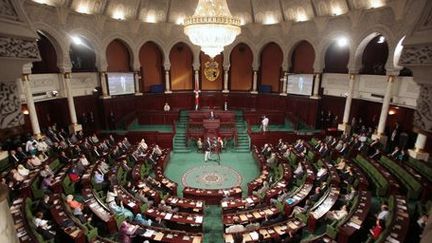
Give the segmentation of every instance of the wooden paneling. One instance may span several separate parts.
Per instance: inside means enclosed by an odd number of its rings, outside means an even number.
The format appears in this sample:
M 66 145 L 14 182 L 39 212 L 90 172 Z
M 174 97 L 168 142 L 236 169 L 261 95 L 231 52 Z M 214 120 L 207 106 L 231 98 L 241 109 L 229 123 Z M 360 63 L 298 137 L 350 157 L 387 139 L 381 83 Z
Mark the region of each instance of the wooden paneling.
M 223 65 L 223 54 L 220 54 L 216 56 L 213 60 L 208 56 L 201 51 L 200 54 L 200 70 L 201 90 L 213 91 L 220 90 L 223 88 L 223 78 L 224 74 Z M 217 77 L 216 79 L 212 81 L 208 79 L 207 78 L 205 74 L 205 69 L 209 67 L 214 65 L 215 66 L 208 70 L 209 73 L 215 77 Z
M 130 58 L 130 54 L 127 46 L 120 40 L 116 39 L 111 42 L 108 46 L 106 52 L 106 57 L 108 65 L 107 71 L 110 72 L 127 72 L 131 71 Z
M 293 52 L 291 59 L 292 66 L 291 67 L 290 72 L 294 73 L 307 74 L 311 74 L 315 71 L 313 69 L 313 65 L 315 58 L 315 52 L 312 46 L 309 42 L 305 41 L 301 41 L 296 47 L 294 51 Z
M 260 71 L 259 75 L 260 79 L 260 84 L 265 85 L 271 85 L 272 89 L 272 92 L 280 92 L 280 81 L 282 69 L 283 53 L 280 47 L 275 43 L 268 43 L 263 49 L 261 53 Z
M 139 58 L 141 66 L 141 79 L 140 81 L 141 91 L 145 92 L 149 92 L 152 85 L 164 84 L 164 78 L 163 58 L 162 53 L 158 45 L 152 42 L 146 42 L 141 48 L 139 54 Z
M 249 46 L 243 43 L 236 45 L 231 52 L 230 60 L 229 83 L 230 90 L 235 91 L 248 91 L 252 89 L 253 73 L 252 63 L 253 61 L 253 55 L 252 51 Z
M 187 44 L 183 43 L 178 43 L 174 45 L 170 52 L 170 57 L 169 55 L 171 66 L 170 70 L 171 88 L 173 90 L 193 90 L 193 76 L 194 78 L 193 69 L 193 54 L 190 48 Z

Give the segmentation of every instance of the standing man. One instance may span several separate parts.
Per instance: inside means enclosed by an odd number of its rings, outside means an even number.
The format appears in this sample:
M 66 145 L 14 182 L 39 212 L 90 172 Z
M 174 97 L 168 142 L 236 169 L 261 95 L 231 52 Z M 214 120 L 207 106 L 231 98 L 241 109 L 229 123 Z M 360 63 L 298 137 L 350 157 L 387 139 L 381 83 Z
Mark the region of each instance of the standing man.
M 211 151 L 212 144 L 210 138 L 211 137 L 207 137 L 207 138 L 204 144 L 205 155 L 204 156 L 204 162 L 207 162 L 209 159 Z
M 265 116 L 263 116 L 261 123 L 263 133 L 264 132 L 268 131 L 268 129 L 269 119 Z

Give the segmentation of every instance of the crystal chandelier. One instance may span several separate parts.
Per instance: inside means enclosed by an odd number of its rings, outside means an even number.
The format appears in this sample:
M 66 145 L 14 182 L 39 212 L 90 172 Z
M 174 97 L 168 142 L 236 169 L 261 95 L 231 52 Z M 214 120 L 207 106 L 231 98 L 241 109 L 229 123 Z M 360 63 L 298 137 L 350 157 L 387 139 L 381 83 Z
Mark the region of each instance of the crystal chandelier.
M 193 16 L 185 18 L 184 23 L 184 32 L 189 38 L 192 43 L 201 47 L 201 49 L 204 53 L 213 58 L 223 51 L 224 47 L 233 43 L 237 35 L 239 35 L 241 31 L 240 24 L 240 19 L 233 17 L 230 12 L 227 5 L 226 0 L 199 0 L 198 5 Z

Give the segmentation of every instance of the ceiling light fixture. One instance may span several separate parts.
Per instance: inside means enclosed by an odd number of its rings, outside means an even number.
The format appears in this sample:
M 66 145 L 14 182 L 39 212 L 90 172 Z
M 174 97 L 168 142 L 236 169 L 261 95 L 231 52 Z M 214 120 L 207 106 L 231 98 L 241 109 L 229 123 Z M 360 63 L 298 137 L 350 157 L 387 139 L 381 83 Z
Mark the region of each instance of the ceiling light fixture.
M 199 0 L 197 7 L 193 16 L 186 17 L 184 20 L 184 32 L 189 38 L 194 45 L 200 46 L 202 51 L 209 56 L 213 58 L 223 51 L 224 47 L 233 43 L 237 35 L 241 34 L 241 29 L 240 27 L 241 23 L 240 19 L 232 16 L 228 8 L 228 6 L 225 0 Z
M 337 45 L 341 48 L 346 47 L 348 44 L 348 39 L 345 37 L 339 37 L 337 40 Z
M 381 44 L 385 42 L 385 37 L 384 36 L 380 36 L 377 42 L 379 44 Z
M 78 36 L 71 36 L 71 38 L 74 44 L 79 46 L 80 45 L 84 45 L 84 43 L 82 39 Z

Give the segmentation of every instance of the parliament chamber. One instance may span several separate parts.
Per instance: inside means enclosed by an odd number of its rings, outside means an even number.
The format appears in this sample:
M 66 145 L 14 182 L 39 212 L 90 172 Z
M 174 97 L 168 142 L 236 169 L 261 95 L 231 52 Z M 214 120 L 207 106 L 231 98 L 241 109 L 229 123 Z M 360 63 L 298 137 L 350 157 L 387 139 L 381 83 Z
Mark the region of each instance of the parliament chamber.
M 432 242 L 432 92 L 432 0 L 37 0 L 0 0 L 0 242 L 108 242 L 132 243 L 141 242 L 193 243 L 306 242 L 386 242 L 391 243 Z

